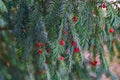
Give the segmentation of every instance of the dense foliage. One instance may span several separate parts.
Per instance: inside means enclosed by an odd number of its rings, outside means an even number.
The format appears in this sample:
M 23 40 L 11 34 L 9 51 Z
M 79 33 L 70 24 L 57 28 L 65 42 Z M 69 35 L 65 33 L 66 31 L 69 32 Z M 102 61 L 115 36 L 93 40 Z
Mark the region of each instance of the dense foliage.
M 113 48 L 113 43 L 119 51 L 120 50 L 120 46 L 118 42 L 120 30 L 120 9 L 118 6 L 118 2 L 108 2 L 104 0 L 0 0 L 0 30 L 1 42 L 7 45 L 7 46 L 0 48 L 0 76 L 0 80 L 91 80 L 93 79 L 98 80 L 102 73 L 106 73 L 109 76 L 114 76 L 109 72 L 108 63 L 106 57 L 105 50 L 103 46 L 105 44 L 107 45 L 111 59 L 114 55 Z M 98 58 L 99 55 L 99 60 Z

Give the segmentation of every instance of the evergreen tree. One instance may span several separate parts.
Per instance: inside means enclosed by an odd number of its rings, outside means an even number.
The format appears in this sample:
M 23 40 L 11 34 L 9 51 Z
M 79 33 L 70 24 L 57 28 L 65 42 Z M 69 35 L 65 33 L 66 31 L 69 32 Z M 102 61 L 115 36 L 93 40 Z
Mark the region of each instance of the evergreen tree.
M 0 27 L 1 45 L 3 42 L 8 46 L 4 47 L 1 47 L 0 50 L 3 53 L 0 53 L 0 80 L 98 80 L 104 72 L 109 76 L 111 76 L 113 80 L 114 76 L 109 70 L 109 63 L 106 58 L 107 53 L 105 51 L 104 45 L 107 45 L 109 52 L 111 61 L 115 54 L 114 52 L 113 45 L 120 51 L 119 39 L 120 27 L 120 12 L 119 1 L 113 2 L 109 2 L 105 0 L 0 0 Z

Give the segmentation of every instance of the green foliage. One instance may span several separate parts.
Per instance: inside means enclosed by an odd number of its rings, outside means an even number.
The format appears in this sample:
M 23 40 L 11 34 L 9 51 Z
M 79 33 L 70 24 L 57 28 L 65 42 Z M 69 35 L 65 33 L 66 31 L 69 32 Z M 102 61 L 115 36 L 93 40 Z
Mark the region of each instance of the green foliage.
M 0 26 L 3 25 L 9 26 L 13 27 L 11 32 L 14 36 L 15 43 L 14 40 L 12 45 L 12 41 L 8 37 L 8 35 L 4 34 L 0 34 L 0 35 L 4 36 L 4 41 L 8 44 L 10 40 L 11 49 L 11 53 L 12 52 L 9 60 L 12 66 L 9 68 L 10 72 L 6 70 L 4 70 L 0 73 L 4 73 L 5 77 L 10 80 L 16 80 L 16 76 L 14 74 L 10 74 L 14 67 L 20 79 L 21 80 L 28 80 L 26 79 L 33 80 L 73 80 L 79 78 L 77 79 L 91 80 L 92 76 L 88 73 L 93 72 L 98 76 L 95 78 L 99 78 L 102 74 L 104 70 L 109 72 L 108 64 L 106 59 L 105 52 L 103 46 L 103 44 L 107 44 L 109 50 L 111 55 L 114 56 L 113 49 L 112 41 L 117 39 L 116 38 L 116 34 L 118 34 L 118 30 L 120 23 L 120 19 L 119 12 L 118 10 L 113 8 L 111 3 L 110 3 L 103 1 L 98 0 L 94 1 L 90 0 L 86 1 L 82 0 L 81 1 L 77 0 L 13 0 L 7 1 L 9 0 L 4 0 L 4 2 L 0 0 L 0 9 L 2 14 L 0 16 Z M 99 55 L 100 53 L 100 58 L 101 64 L 96 66 L 92 66 L 91 62 L 96 59 L 97 55 Z M 91 58 L 88 60 L 85 59 L 85 55 L 84 51 L 86 51 L 86 50 L 90 52 Z M 102 9 L 101 6 L 104 2 L 107 6 L 107 9 L 105 10 Z M 81 50 L 77 54 L 74 50 L 76 47 Z M 109 29 L 112 28 L 116 31 L 114 33 L 110 33 Z M 65 44 L 66 45 L 60 45 L 60 40 L 64 40 Z M 72 45 L 72 41 L 76 41 L 76 45 Z M 41 54 L 37 51 L 41 48 L 42 52 Z M 61 56 L 65 59 L 63 60 L 59 60 L 60 56 Z M 78 18 L 75 22 L 73 17 L 74 17 Z M 35 45 L 40 42 L 40 46 Z M 119 50 L 120 45 L 116 45 Z M 98 71 L 100 73 L 97 73 L 97 68 L 101 71 Z M 49 47 L 50 51 L 46 51 Z M 8 54 L 5 58 L 9 58 Z M 90 69 L 87 68 L 87 66 L 90 66 Z M 66 33 L 63 32 L 66 31 Z M 45 62 L 48 61 L 48 63 Z M 2 12 L 7 12 L 5 13 Z M 4 80 L 6 79 L 1 79 Z
M 27 4 L 29 5 L 33 5 L 34 4 L 34 0 L 27 0 Z
M 7 10 L 6 6 L 2 0 L 0 0 L 0 12 L 7 12 Z

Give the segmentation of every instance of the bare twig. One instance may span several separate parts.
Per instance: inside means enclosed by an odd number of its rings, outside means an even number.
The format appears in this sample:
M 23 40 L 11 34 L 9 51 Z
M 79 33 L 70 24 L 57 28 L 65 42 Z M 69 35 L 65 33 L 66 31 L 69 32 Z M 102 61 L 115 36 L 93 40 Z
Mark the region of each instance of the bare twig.
M 12 27 L 0 27 L 0 31 L 12 30 Z

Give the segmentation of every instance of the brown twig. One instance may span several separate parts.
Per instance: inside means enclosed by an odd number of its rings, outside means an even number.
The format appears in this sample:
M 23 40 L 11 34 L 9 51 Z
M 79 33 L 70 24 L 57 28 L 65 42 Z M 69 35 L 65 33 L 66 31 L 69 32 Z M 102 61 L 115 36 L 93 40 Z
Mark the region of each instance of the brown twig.
M 0 27 L 0 31 L 12 30 L 12 28 L 10 27 Z

